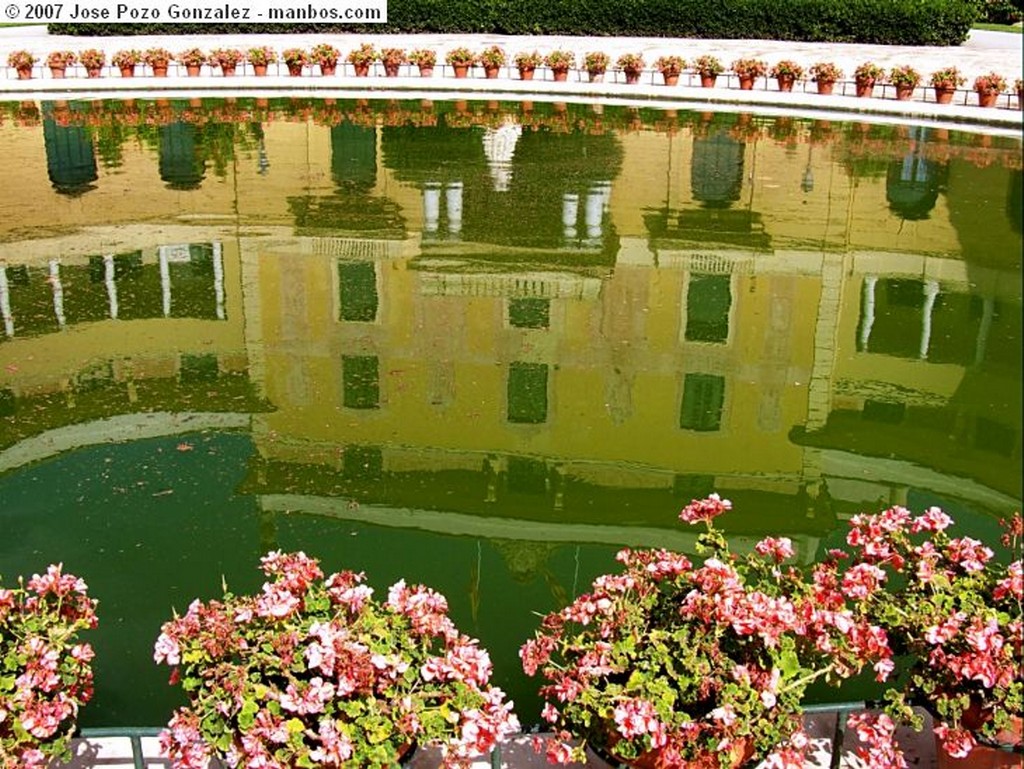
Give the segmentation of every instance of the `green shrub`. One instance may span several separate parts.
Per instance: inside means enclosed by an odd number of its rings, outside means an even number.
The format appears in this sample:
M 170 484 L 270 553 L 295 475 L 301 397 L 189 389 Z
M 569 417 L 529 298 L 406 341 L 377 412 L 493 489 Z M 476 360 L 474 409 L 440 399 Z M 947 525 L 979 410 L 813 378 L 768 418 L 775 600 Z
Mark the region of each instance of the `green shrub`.
M 713 4 L 702 0 L 591 0 L 585 4 L 574 0 L 388 0 L 389 23 L 373 25 L 282 24 L 110 24 L 50 24 L 50 33 L 80 35 L 166 34 L 184 33 L 217 34 L 254 32 L 273 33 L 345 33 L 424 32 L 453 34 L 489 33 L 519 35 L 539 34 L 744 39 L 765 39 L 876 44 L 929 45 L 957 45 L 964 41 L 973 23 L 981 17 L 986 4 L 1009 4 L 1019 7 L 1022 0 L 721 0 Z

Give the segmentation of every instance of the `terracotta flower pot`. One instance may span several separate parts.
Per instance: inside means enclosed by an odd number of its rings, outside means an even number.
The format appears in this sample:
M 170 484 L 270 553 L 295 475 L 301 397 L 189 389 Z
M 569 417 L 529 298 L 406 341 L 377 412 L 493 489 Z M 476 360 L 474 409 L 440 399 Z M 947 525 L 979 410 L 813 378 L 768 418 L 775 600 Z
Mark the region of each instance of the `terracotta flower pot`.
M 872 96 L 875 83 L 875 79 L 863 79 L 855 81 L 855 93 L 857 97 L 863 98 L 867 98 Z
M 485 65 L 484 70 L 485 78 L 490 79 L 497 79 L 499 72 L 499 67 L 491 65 Z
M 154 77 L 167 77 L 168 71 L 169 66 L 167 62 L 158 63 L 152 64 L 153 73 Z
M 778 86 L 780 92 L 791 92 L 795 82 L 795 78 L 791 75 L 780 75 L 776 77 Z
M 627 69 L 625 71 L 624 69 L 625 81 L 628 84 L 635 84 L 639 82 L 640 75 L 640 71 Z
M 818 80 L 816 83 L 818 95 L 832 95 L 834 88 L 834 81 L 828 81 Z
M 32 79 L 32 67 L 24 67 L 22 68 L 18 68 L 17 71 L 18 79 L 23 80 Z
M 322 76 L 334 76 L 336 72 L 337 64 L 336 62 L 332 63 L 321 63 L 320 66 Z M 356 65 L 356 76 L 367 76 L 369 67 L 368 65 Z M 361 75 L 360 73 L 360 66 L 363 70 Z
M 519 67 L 520 80 L 534 80 L 535 67 Z
M 704 88 L 713 88 L 715 85 L 717 79 L 717 75 L 701 74 L 700 77 L 701 86 Z
M 303 65 L 299 64 L 287 64 L 288 71 L 290 76 L 294 77 L 298 77 L 302 75 Z
M 454 73 L 455 78 L 468 78 L 469 64 L 456 64 L 452 65 Z
M 568 69 L 564 68 L 552 69 L 553 79 L 557 82 L 563 82 L 567 81 L 568 73 Z
M 939 104 L 947 104 L 951 103 L 955 92 L 955 88 L 951 86 L 935 86 L 934 90 L 936 102 Z
M 1018 103 L 1018 110 L 1021 110 L 1024 105 L 1024 90 L 1018 89 L 1016 92 Z
M 135 65 L 131 65 L 127 66 L 119 66 L 120 76 L 125 78 L 129 77 L 133 77 L 135 72 Z
M 268 68 L 268 64 L 253 64 L 254 76 L 262 77 L 267 75 Z
M 980 744 L 977 744 L 965 758 L 952 758 L 942 748 L 940 739 L 936 736 L 936 751 L 937 769 L 1020 769 L 1024 761 L 1020 753 Z M 1022 721 L 1018 718 L 1014 718 L 1013 729 L 998 733 L 997 739 L 1002 745 L 1020 747 L 1022 743 Z M 965 714 L 964 719 L 968 723 L 973 715 L 979 727 L 982 719 L 977 707 L 972 705 Z
M 912 97 L 915 89 L 914 86 L 898 84 L 895 86 L 896 92 L 896 99 L 903 101 L 910 100 Z
M 197 64 L 193 65 L 189 64 L 191 65 L 186 65 L 186 73 L 188 77 L 196 77 L 200 76 L 201 70 L 201 65 Z
M 420 77 L 432 77 L 433 75 L 434 67 L 429 65 L 419 65 L 419 73 Z
M 87 77 L 92 78 L 99 78 L 101 74 L 101 67 L 95 67 L 93 68 L 87 68 L 86 73 L 87 71 Z
M 983 92 L 981 91 L 977 91 L 979 106 L 984 107 L 992 107 L 996 106 L 999 94 L 998 92 L 992 91 Z
M 222 76 L 227 77 L 235 76 L 237 69 L 237 65 L 231 64 L 222 64 L 221 67 L 222 72 Z
M 396 63 L 386 63 L 383 65 L 385 76 L 388 77 L 397 77 L 399 72 L 400 65 Z
M 56 79 L 60 79 L 65 78 L 66 74 L 66 67 L 60 66 L 50 66 L 51 77 Z M 20 71 L 19 76 L 20 78 Z
M 666 758 L 663 749 L 651 750 L 634 759 L 623 759 L 614 753 L 614 745 L 607 748 L 601 758 L 613 765 L 623 765 L 636 769 L 719 769 L 722 765 L 719 754 L 710 752 L 706 755 L 696 759 L 685 762 L 681 765 Z M 754 753 L 754 744 L 752 739 L 743 739 L 730 746 L 728 758 L 733 769 L 738 769 L 745 766 Z M 600 755 L 602 751 L 596 751 Z
M 662 74 L 665 86 L 674 86 L 678 84 L 679 76 L 679 72 L 673 72 L 663 71 Z
M 749 75 L 739 75 L 739 85 L 741 90 L 752 90 L 754 82 L 754 77 Z
M 588 77 L 590 82 L 604 82 L 605 70 L 588 70 Z

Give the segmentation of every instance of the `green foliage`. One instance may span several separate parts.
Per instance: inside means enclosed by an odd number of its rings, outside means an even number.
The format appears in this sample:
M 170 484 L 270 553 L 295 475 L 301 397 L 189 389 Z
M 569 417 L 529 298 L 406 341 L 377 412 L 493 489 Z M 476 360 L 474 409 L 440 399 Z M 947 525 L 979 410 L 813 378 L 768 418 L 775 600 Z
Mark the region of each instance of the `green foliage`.
M 475 33 L 677 37 L 715 39 L 763 39 L 915 45 L 957 45 L 964 41 L 973 23 L 983 17 L 984 0 L 722 0 L 716 4 L 698 0 L 594 0 L 584 4 L 569 0 L 392 0 L 388 5 L 388 23 L 371 25 L 269 24 L 62 24 L 49 26 L 50 33 L 77 35 L 275 33 L 371 33 L 392 32 Z M 1021 0 L 998 0 L 987 5 L 1006 4 L 1020 6 Z

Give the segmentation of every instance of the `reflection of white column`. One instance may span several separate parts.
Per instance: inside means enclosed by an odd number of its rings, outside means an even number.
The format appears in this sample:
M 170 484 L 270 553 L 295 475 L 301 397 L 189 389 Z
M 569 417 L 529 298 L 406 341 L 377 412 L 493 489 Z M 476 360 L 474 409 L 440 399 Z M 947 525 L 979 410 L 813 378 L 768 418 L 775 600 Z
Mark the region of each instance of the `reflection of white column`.
M 424 233 L 436 233 L 439 225 L 440 211 L 440 185 L 436 183 L 428 183 L 423 187 Z
M 975 365 L 980 365 L 984 360 L 987 344 L 987 339 L 990 332 L 994 314 L 994 300 L 990 295 L 983 297 L 983 312 L 976 342 L 976 346 Z
M 6 267 L 0 265 L 0 312 L 3 318 L 5 332 L 6 336 L 11 337 L 14 335 L 14 326 L 10 303 L 10 293 L 9 286 L 6 274 Z
M 577 224 L 579 200 L 579 195 L 574 193 L 565 193 L 562 197 L 562 215 L 563 231 L 564 237 L 568 240 L 574 240 L 577 236 Z
M 112 319 L 117 319 L 119 310 L 116 281 L 115 283 L 116 271 L 115 264 L 113 255 L 103 255 L 104 269 L 104 282 L 108 296 L 109 314 Z
M 224 279 L 222 245 L 220 242 L 214 242 L 212 246 L 213 250 L 213 260 L 214 282 L 216 305 L 216 317 L 221 320 L 225 319 L 225 310 L 224 303 L 225 299 L 224 290 Z
M 932 325 L 932 314 L 934 305 L 939 292 L 939 285 L 937 281 L 930 280 L 925 282 L 924 289 L 925 301 L 922 313 L 922 330 L 919 355 L 920 359 L 926 359 L 928 355 Z
M 596 187 L 602 194 L 604 210 L 607 212 L 610 208 L 610 198 L 612 186 L 610 181 L 602 181 L 597 183 Z
M 158 256 L 164 317 L 169 317 L 171 313 L 171 284 L 168 258 L 165 250 L 161 248 Z
M 452 182 L 447 185 L 446 192 L 446 203 L 448 219 L 448 230 L 450 234 L 457 235 L 461 232 L 462 224 L 463 198 L 463 182 Z
M 49 265 L 49 279 L 53 295 L 53 303 L 56 318 L 59 326 L 63 328 L 66 324 L 66 320 L 64 312 L 63 295 L 63 288 L 60 276 L 60 266 L 58 260 L 50 260 Z
M 602 237 L 602 224 L 604 205 L 604 194 L 602 190 L 595 186 L 590 189 L 586 195 L 585 212 L 586 233 L 588 238 L 596 240 Z
M 875 291 L 878 278 L 874 275 L 868 275 L 864 277 L 863 292 L 863 316 L 859 342 L 861 351 L 868 352 L 870 336 L 875 318 Z

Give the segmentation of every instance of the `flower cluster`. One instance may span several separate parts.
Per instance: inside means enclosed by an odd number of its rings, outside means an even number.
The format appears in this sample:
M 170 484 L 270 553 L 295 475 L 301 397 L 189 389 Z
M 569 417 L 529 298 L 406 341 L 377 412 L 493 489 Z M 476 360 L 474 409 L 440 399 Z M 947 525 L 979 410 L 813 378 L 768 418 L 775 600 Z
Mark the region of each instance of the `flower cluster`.
M 90 645 L 76 641 L 79 632 L 96 627 L 95 601 L 88 597 L 86 584 L 80 579 L 62 572 L 62 564 L 50 566 L 44 575 L 35 574 L 26 585 L 20 578 L 17 588 L 7 589 L 0 586 L 0 748 L 0 769 L 34 769 L 48 766 L 54 758 L 66 760 L 70 757 L 69 745 L 79 708 L 90 700 L 93 694 L 91 662 L 94 655 Z
M 547 615 L 535 636 L 519 651 L 525 672 L 546 679 L 540 691 L 546 702 L 543 713 L 555 736 L 535 743 L 553 764 L 584 760 L 586 745 L 610 753 L 615 760 L 659 760 L 658 766 L 677 766 L 721 753 L 743 759 L 768 757 L 771 766 L 800 766 L 807 740 L 802 731 L 801 699 L 808 685 L 816 679 L 839 680 L 874 662 L 880 679 L 890 671 L 883 631 L 850 611 L 838 580 L 818 580 L 786 562 L 794 555 L 792 543 L 786 538 L 766 538 L 745 558 L 734 555 L 711 520 L 732 507 L 729 501 L 714 495 L 688 504 L 680 516 L 683 521 L 707 526 L 696 542 L 702 564 L 669 550 L 621 551 L 618 556 L 624 571 L 599 577 L 590 590 L 561 611 Z
M 393 584 L 384 603 L 376 601 L 362 574 L 345 571 L 325 577 L 317 561 L 301 553 L 271 552 L 262 559 L 262 569 L 269 578 L 257 596 L 225 595 L 223 601 L 193 602 L 186 613 L 165 624 L 155 646 L 155 660 L 175 667 L 171 680 L 180 682 L 191 704 L 177 711 L 161 737 L 161 746 L 176 768 L 203 768 L 212 755 L 224 759 L 230 766 L 289 767 L 391 766 L 399 754 L 416 744 L 440 746 L 445 766 L 464 766 L 518 730 L 518 723 L 502 691 L 489 685 L 492 663 L 476 641 L 460 633 L 448 617 L 446 599 L 427 587 Z
M 824 579 L 839 580 L 859 619 L 885 628 L 892 657 L 902 661 L 887 690 L 885 720 L 861 718 L 856 725 L 867 744 L 862 753 L 872 767 L 904 767 L 902 756 L 891 745 L 891 722 L 919 724 L 910 707 L 919 704 L 933 713 L 937 733 L 947 753 L 957 759 L 968 754 L 978 739 L 994 743 L 1024 715 L 1024 686 L 1020 667 L 1024 629 L 1021 606 L 1024 594 L 1020 549 L 1022 522 L 1019 513 L 1009 522 L 1003 543 L 1016 560 L 997 560 L 993 550 L 970 536 L 950 536 L 953 519 L 940 509 L 932 507 L 917 517 L 903 507 L 893 507 L 878 514 L 854 516 L 847 538 L 853 557 L 841 569 L 837 558 L 820 568 Z

